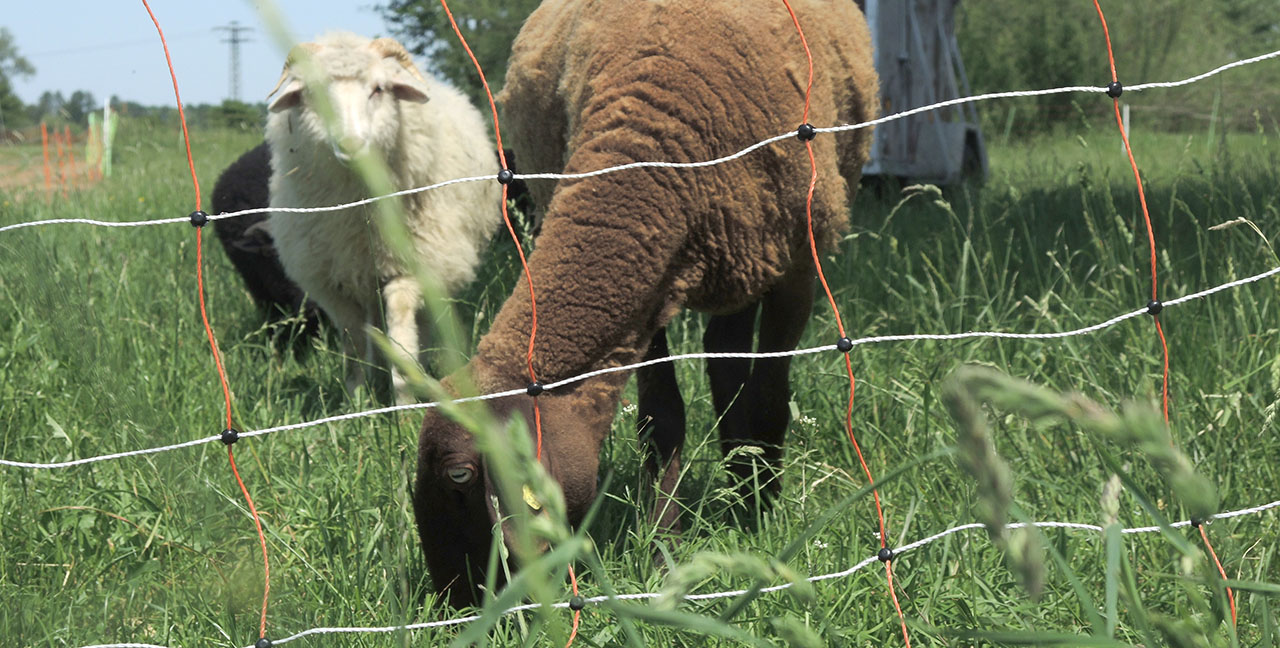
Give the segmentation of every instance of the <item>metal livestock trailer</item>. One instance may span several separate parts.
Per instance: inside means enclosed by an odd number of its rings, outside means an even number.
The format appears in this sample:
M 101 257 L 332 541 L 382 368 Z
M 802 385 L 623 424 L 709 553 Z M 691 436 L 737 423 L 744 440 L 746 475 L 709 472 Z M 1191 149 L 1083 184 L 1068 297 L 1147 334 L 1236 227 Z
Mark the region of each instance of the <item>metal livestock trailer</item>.
M 879 75 L 883 116 L 971 94 L 954 32 L 954 13 L 960 0 L 856 0 L 868 19 L 875 48 L 875 65 Z M 987 172 L 987 156 L 976 111 L 971 102 L 928 111 L 879 125 L 875 131 L 870 159 L 864 169 L 864 175 L 895 178 L 903 181 L 949 184 L 965 179 L 985 179 Z

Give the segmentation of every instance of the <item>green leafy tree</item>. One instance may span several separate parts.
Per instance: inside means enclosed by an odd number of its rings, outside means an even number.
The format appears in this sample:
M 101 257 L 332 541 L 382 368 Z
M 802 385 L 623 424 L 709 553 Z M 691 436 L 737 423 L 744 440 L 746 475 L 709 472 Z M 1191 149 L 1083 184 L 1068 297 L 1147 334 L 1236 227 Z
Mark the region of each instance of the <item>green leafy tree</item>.
M 0 26 L 0 130 L 21 126 L 25 122 L 24 107 L 21 101 L 13 92 L 11 78 L 16 77 L 28 77 L 35 73 L 35 67 L 18 52 L 12 33 L 6 28 Z
M 9 80 L 0 76 L 0 132 L 9 129 L 17 129 L 29 125 L 31 121 L 27 113 L 26 107 L 19 98 L 13 93 Z
M 972 88 L 978 92 L 1084 85 L 1100 87 L 1112 80 L 1101 23 L 1091 2 L 1059 6 L 1021 0 L 972 0 L 961 4 L 957 19 L 957 38 Z M 1186 78 L 1227 62 L 1280 48 L 1280 19 L 1275 15 L 1275 0 L 1149 0 L 1139 3 L 1103 2 L 1120 80 L 1124 85 Z M 1253 126 L 1255 110 L 1270 111 L 1277 91 L 1275 66 L 1257 65 L 1191 87 L 1132 97 L 1136 116 L 1146 127 L 1203 129 L 1216 101 L 1224 97 L 1222 113 L 1212 118 L 1227 120 L 1239 126 Z M 985 110 L 988 131 L 1000 132 L 1017 118 L 1019 132 L 1046 130 L 1065 123 L 1074 129 L 1083 116 L 1091 125 L 1111 111 L 1110 102 L 1081 95 L 1055 95 L 1000 103 Z
M 425 57 L 431 70 L 464 91 L 479 106 L 487 103 L 479 78 L 470 59 L 452 29 L 447 16 L 438 0 L 391 0 L 378 8 L 396 36 L 411 52 Z M 502 85 L 512 43 L 524 20 L 538 4 L 538 0 L 476 0 L 450 7 L 460 28 L 481 66 L 492 89 L 496 92 Z
M 1216 8 L 1231 27 L 1228 35 L 1233 48 L 1247 55 L 1273 51 L 1280 47 L 1280 15 L 1276 14 L 1274 0 L 1218 0 Z
M 73 124 L 81 124 L 86 122 L 88 114 L 98 108 L 98 104 L 91 92 L 81 90 L 73 91 L 64 108 L 68 118 Z
M 226 126 L 242 130 L 261 129 L 264 122 L 265 108 L 260 105 L 255 106 L 238 100 L 226 99 L 217 108 L 217 121 Z
M 45 120 L 56 120 L 60 119 L 67 101 L 63 94 L 59 91 L 44 91 L 40 96 L 36 103 L 31 108 L 31 113 L 35 121 Z

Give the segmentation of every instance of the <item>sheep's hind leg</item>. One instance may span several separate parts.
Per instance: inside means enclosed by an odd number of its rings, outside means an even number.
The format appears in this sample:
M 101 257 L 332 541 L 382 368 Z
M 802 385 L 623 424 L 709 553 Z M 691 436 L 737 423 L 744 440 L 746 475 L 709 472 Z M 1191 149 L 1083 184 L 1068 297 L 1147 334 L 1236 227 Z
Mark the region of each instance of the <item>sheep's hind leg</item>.
M 680 513 L 677 493 L 680 469 L 680 456 L 686 433 L 685 407 L 671 361 L 637 369 L 638 408 L 637 433 L 646 449 L 645 467 L 650 480 L 657 483 L 650 520 L 660 535 L 676 536 L 681 532 Z M 662 328 L 655 334 L 644 357 L 646 361 L 669 356 L 666 328 Z
M 739 481 L 739 491 L 749 509 L 754 508 L 756 495 L 761 493 L 766 504 L 780 493 L 783 449 L 790 414 L 789 357 L 708 361 L 714 405 L 721 416 L 720 429 L 722 450 L 730 457 L 729 469 Z M 762 353 L 791 351 L 798 345 L 811 311 L 813 300 L 813 273 L 807 266 L 792 270 L 760 301 L 759 342 L 756 350 Z M 735 315 L 713 319 L 703 340 L 707 350 L 750 351 L 756 310 L 753 306 Z
M 398 360 L 412 364 L 418 362 L 420 353 L 419 342 L 418 312 L 422 306 L 423 301 L 420 288 L 412 277 L 396 277 L 387 282 L 382 291 L 385 305 L 385 315 L 387 335 L 394 353 L 398 354 Z M 389 362 L 392 388 L 396 404 L 409 404 L 416 401 L 404 374 L 393 359 Z
M 752 369 L 752 360 L 744 358 L 723 358 L 707 360 L 707 372 L 709 377 L 713 404 L 717 415 L 721 449 L 728 460 L 728 468 L 738 486 L 744 504 L 754 500 L 756 466 L 753 458 L 754 450 L 743 446 L 755 446 L 751 432 L 750 409 L 745 391 Z M 703 337 L 704 350 L 709 353 L 740 353 L 752 351 L 755 323 L 759 304 L 754 304 L 734 314 L 711 316 Z
M 790 415 L 789 404 L 791 397 L 789 377 L 791 356 L 755 359 L 747 386 L 743 389 L 744 403 L 751 408 L 745 423 L 754 442 L 762 448 L 769 476 L 764 484 L 766 497 L 774 497 L 780 494 L 783 451 Z M 794 351 L 800 341 L 810 317 L 814 299 L 814 275 L 809 264 L 791 271 L 762 300 L 757 350 L 762 353 Z

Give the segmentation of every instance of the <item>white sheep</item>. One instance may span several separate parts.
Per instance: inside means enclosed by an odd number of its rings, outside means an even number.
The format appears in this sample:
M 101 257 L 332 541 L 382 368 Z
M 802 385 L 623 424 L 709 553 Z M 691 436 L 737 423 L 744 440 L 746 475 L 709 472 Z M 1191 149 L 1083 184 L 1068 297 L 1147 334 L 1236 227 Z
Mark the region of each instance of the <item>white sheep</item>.
M 282 91 L 270 104 L 265 136 L 271 150 L 270 207 L 316 207 L 343 204 L 370 197 L 368 187 L 350 164 L 355 156 L 368 154 L 382 159 L 390 171 L 390 180 L 396 189 L 419 187 L 454 178 L 496 173 L 495 150 L 480 112 L 458 91 L 421 74 L 402 45 L 391 38 L 371 39 L 337 31 L 293 49 L 275 90 Z M 364 364 L 381 364 L 366 327 L 383 324 L 393 347 L 405 357 L 420 360 L 424 321 L 422 294 L 409 268 L 391 254 L 372 221 L 376 203 L 332 212 L 306 214 L 273 212 L 268 225 L 285 272 L 316 302 L 345 336 L 347 389 L 352 390 L 364 382 Z M 483 248 L 499 222 L 500 188 L 496 181 L 463 183 L 399 198 L 418 262 L 450 295 L 472 280 Z M 405 380 L 392 363 L 392 385 L 397 404 L 412 400 Z M 327 96 L 335 117 L 328 127 L 313 104 L 318 92 Z M 299 59 L 306 57 L 326 83 L 307 85 Z

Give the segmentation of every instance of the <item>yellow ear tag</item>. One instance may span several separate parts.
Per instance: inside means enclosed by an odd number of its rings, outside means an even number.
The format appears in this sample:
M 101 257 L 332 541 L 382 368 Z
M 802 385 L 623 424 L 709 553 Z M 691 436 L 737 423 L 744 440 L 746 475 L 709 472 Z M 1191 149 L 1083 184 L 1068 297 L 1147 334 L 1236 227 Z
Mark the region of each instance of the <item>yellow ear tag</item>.
M 524 485 L 523 490 L 523 498 L 525 503 L 532 509 L 536 511 L 541 510 L 542 506 L 534 494 L 532 490 L 528 485 Z

